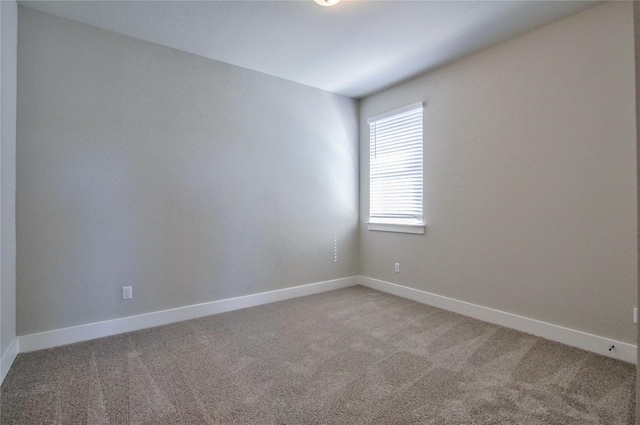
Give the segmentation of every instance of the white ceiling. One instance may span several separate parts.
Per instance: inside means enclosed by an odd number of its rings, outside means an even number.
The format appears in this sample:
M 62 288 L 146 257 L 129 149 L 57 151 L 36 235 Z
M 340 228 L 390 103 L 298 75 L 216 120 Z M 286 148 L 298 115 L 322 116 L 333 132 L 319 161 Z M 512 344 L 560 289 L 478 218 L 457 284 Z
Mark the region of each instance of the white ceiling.
M 311 0 L 289 1 L 264 1 L 202 1 L 192 2 L 168 1 L 20 1 L 23 6 L 123 34 L 344 95 L 359 98 L 503 41 L 593 6 L 599 2 L 587 1 L 344 1 L 333 7 L 320 7 Z

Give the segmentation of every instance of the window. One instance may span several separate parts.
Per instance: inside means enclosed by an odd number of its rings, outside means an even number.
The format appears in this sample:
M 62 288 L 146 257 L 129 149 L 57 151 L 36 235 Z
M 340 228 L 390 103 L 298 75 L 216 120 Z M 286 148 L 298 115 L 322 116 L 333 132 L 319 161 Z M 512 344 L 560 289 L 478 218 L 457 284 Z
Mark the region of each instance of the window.
M 368 120 L 370 127 L 370 211 L 369 230 L 393 231 L 424 234 L 423 211 L 423 103 L 419 103 L 373 117 Z

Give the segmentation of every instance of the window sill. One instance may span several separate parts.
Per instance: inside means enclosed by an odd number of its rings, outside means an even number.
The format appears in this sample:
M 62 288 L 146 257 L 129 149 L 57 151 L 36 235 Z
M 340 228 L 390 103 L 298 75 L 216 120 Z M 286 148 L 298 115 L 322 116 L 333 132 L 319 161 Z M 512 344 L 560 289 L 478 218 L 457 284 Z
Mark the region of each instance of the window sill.
M 394 232 L 397 233 L 420 234 L 424 235 L 425 231 L 425 227 L 424 223 L 407 224 L 391 223 L 367 222 L 368 230 L 371 231 Z

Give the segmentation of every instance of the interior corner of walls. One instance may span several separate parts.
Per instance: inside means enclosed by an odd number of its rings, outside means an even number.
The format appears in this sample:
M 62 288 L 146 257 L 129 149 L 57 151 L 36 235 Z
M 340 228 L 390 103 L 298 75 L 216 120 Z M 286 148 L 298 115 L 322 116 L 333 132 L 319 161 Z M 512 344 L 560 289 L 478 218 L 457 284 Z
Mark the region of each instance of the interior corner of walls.
M 0 253 L 0 353 L 3 357 L 0 367 L 2 372 L 6 372 L 4 368 L 10 366 L 13 361 L 11 355 L 17 343 L 15 336 L 15 254 L 16 250 L 15 229 L 15 177 L 16 163 L 15 159 L 17 115 L 17 48 L 18 6 L 15 1 L 0 1 L 0 52 L 2 67 L 0 74 L 0 141 L 1 160 L 0 193 L 1 200 L 0 225 L 1 244 Z
M 0 359 L 0 386 L 4 381 L 4 380 L 15 360 L 19 352 L 19 337 L 14 337 L 11 343 L 6 351 L 2 355 Z

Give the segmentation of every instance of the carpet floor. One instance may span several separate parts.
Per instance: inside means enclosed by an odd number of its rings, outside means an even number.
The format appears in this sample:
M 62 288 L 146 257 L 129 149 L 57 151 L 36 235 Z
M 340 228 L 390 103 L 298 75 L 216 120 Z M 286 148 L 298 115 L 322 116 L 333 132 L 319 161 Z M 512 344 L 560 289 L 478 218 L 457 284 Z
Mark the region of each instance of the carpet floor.
M 349 288 L 62 347 L 19 355 L 0 390 L 1 424 L 431 424 L 634 424 L 636 366 L 362 287 Z

